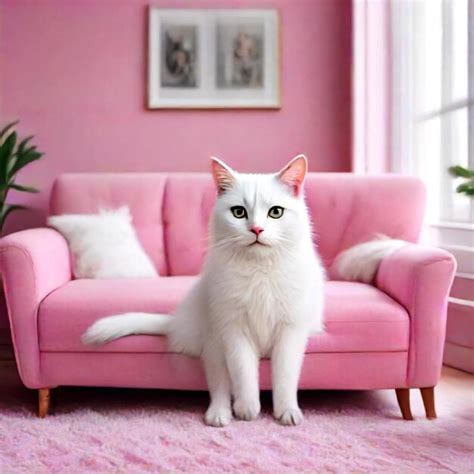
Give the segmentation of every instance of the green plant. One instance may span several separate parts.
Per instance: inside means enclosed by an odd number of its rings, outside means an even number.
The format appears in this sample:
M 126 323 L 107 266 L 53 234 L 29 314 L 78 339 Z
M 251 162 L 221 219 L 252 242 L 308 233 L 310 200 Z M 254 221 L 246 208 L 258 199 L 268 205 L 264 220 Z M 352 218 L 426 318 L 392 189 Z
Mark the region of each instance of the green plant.
M 458 185 L 456 189 L 457 193 L 465 194 L 469 196 L 474 196 L 474 170 L 469 169 L 461 166 L 451 166 L 448 170 L 452 176 L 457 177 L 464 178 L 465 181 L 459 185 Z
M 14 204 L 7 204 L 6 200 L 9 192 L 12 189 L 23 192 L 27 192 L 34 193 L 39 191 L 33 187 L 21 185 L 16 183 L 17 173 L 28 164 L 41 158 L 44 154 L 36 150 L 36 146 L 31 146 L 30 142 L 33 136 L 27 137 L 19 141 L 17 134 L 14 128 L 18 121 L 16 121 L 6 125 L 0 132 L 0 232 L 2 231 L 6 220 L 10 213 L 17 210 L 25 209 L 25 206 Z

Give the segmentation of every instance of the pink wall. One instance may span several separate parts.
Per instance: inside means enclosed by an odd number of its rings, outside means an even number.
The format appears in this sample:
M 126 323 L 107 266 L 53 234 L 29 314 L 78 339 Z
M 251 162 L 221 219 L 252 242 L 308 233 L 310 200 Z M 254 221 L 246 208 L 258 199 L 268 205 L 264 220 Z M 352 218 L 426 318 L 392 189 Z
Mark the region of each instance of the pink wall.
M 11 199 L 28 204 L 35 209 L 14 215 L 7 227 L 9 231 L 42 224 L 51 183 L 57 174 L 68 171 L 202 171 L 208 169 L 208 155 L 220 156 L 239 169 L 261 171 L 275 170 L 299 151 L 308 154 L 313 171 L 345 171 L 350 169 L 351 35 L 351 0 L 278 0 L 264 1 L 188 0 L 155 2 L 161 7 L 277 7 L 281 12 L 283 59 L 283 107 L 278 111 L 148 111 L 144 106 L 145 89 L 147 0 L 0 0 L 1 10 L 0 41 L 0 121 L 21 118 L 19 131 L 24 134 L 35 133 L 37 143 L 46 154 L 44 160 L 24 171 L 21 181 L 39 186 L 43 192 L 38 195 L 11 195 Z

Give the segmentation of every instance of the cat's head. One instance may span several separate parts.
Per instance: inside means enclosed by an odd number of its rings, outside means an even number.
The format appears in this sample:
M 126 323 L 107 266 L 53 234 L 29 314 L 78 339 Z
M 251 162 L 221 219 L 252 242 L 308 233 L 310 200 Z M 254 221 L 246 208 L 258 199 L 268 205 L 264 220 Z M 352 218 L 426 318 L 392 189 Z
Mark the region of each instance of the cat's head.
M 278 172 L 273 174 L 246 174 L 238 173 L 216 158 L 212 158 L 212 173 L 218 193 L 218 198 L 214 211 L 211 229 L 213 244 L 218 247 L 244 251 L 250 254 L 267 254 L 272 251 L 288 248 L 309 235 L 308 217 L 303 195 L 303 186 L 307 170 L 307 159 L 302 155 L 298 155 Z

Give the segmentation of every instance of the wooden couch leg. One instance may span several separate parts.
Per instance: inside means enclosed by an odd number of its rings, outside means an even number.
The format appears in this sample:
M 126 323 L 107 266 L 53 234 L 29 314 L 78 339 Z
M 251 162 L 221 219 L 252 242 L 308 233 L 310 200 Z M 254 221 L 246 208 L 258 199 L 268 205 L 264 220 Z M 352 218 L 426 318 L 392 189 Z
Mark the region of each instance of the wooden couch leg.
M 44 389 L 39 389 L 38 394 L 38 415 L 40 418 L 44 418 L 48 415 L 50 407 L 51 397 L 51 393 L 50 389 L 46 388 L 42 388 Z
M 411 412 L 410 403 L 410 390 L 406 388 L 400 388 L 396 390 L 396 394 L 398 403 L 404 420 L 414 420 Z
M 437 417 L 435 406 L 434 387 L 425 387 L 420 389 L 422 398 L 425 409 L 426 415 L 428 419 L 436 419 Z

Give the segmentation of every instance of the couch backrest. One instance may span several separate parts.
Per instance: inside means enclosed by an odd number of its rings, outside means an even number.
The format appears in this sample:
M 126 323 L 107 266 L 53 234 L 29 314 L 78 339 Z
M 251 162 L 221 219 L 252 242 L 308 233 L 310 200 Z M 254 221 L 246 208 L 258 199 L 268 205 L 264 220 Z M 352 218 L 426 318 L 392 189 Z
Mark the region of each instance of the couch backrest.
M 327 173 L 325 174 L 312 174 L 308 177 L 306 185 L 306 200 L 312 219 L 319 251 L 326 266 L 330 266 L 337 254 L 352 246 L 375 238 L 380 234 L 412 242 L 418 241 L 423 222 L 426 197 L 425 188 L 421 180 L 412 177 L 397 175 L 359 176 L 348 173 Z
M 101 207 L 115 208 L 125 204 L 129 206 L 140 241 L 162 275 L 191 275 L 199 273 L 206 252 L 208 221 L 216 195 L 210 175 L 199 173 L 152 173 L 140 174 L 125 173 L 121 174 L 68 174 L 60 176 L 53 187 L 51 198 L 51 214 L 96 212 Z M 339 252 L 357 243 L 372 239 L 379 233 L 413 242 L 417 241 L 422 224 L 425 205 L 425 190 L 421 182 L 415 178 L 393 175 L 371 176 L 359 176 L 346 173 L 310 173 L 305 184 L 306 199 L 315 230 L 315 240 L 325 265 L 329 266 Z

